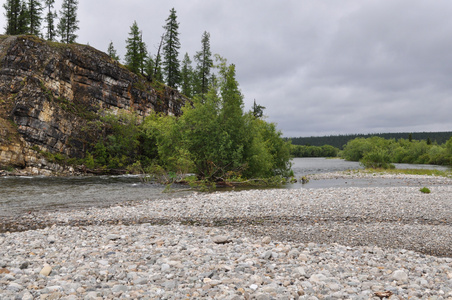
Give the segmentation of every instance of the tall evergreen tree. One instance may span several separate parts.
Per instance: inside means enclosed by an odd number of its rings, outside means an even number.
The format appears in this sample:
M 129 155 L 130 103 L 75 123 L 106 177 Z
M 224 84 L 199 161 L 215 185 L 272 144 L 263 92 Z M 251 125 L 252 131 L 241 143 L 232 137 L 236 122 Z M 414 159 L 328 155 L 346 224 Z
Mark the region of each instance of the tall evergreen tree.
M 135 20 L 133 24 L 130 28 L 129 38 L 126 41 L 126 47 L 127 51 L 125 57 L 125 61 L 127 66 L 132 72 L 139 73 L 144 73 L 145 60 L 147 56 L 147 53 L 145 44 L 142 40 L 142 33 L 139 28 Z
M 46 39 L 50 41 L 54 41 L 56 36 L 55 26 L 54 21 L 56 19 L 57 15 L 56 11 L 53 10 L 55 0 L 45 0 L 45 4 L 47 9 L 47 13 L 45 18 L 46 24 L 45 28 L 47 29 L 46 32 Z
M 196 53 L 194 59 L 197 64 L 196 68 L 196 72 L 198 77 L 198 82 L 194 91 L 197 94 L 205 95 L 208 91 L 209 87 L 209 77 L 213 63 L 212 56 L 210 48 L 210 34 L 204 31 L 201 42 L 202 46 L 202 50 Z
M 6 21 L 5 34 L 10 35 L 15 35 L 20 34 L 19 29 L 19 19 L 21 12 L 22 7 L 21 2 L 20 0 L 7 0 L 3 5 L 5 12 L 4 14 L 6 18 Z
M 108 48 L 107 52 L 110 57 L 117 61 L 121 60 L 120 59 L 115 48 L 114 47 L 113 42 L 111 41 L 108 47 Z
M 77 16 L 78 0 L 63 0 L 62 8 L 60 12 L 60 21 L 57 29 L 59 35 L 61 39 L 61 42 L 69 44 L 70 43 L 74 43 L 77 37 L 78 36 L 74 33 L 79 29 L 78 25 L 79 21 L 78 22 Z
M 42 14 L 43 7 L 40 1 L 38 0 L 28 0 L 28 7 L 29 29 L 29 33 L 35 35 L 39 36 L 40 35 L 40 31 L 42 18 L 41 14 Z
M 164 27 L 165 31 L 163 53 L 164 57 L 163 66 L 166 79 L 166 83 L 173 88 L 177 88 L 180 82 L 180 63 L 178 58 L 179 54 L 180 45 L 178 29 L 180 24 L 177 21 L 176 11 L 173 7 L 170 11 L 170 14 Z
M 193 97 L 193 87 L 194 73 L 192 65 L 192 62 L 188 54 L 189 53 L 186 53 L 182 62 L 181 75 L 181 85 L 180 83 L 182 95 L 183 94 L 188 97 L 191 98 Z
M 18 32 L 15 34 L 25 34 L 29 33 L 30 25 L 30 19 L 29 10 L 25 1 L 21 3 L 21 8 L 18 20 Z

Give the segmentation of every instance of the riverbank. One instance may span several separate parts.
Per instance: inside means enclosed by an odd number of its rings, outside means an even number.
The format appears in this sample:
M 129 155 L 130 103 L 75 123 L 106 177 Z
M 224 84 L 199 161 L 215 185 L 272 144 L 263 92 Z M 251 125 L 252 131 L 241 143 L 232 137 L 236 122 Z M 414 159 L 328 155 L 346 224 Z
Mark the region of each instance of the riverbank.
M 431 194 L 422 194 L 417 187 L 328 188 L 324 189 L 277 189 L 203 194 L 199 193 L 174 199 L 146 199 L 109 207 L 32 213 L 1 223 L 0 244 L 0 291 L 0 299 L 8 299 L 9 295 L 20 295 L 22 300 L 43 296 L 66 299 L 128 298 L 161 299 L 201 298 L 206 299 L 285 299 L 289 298 L 314 299 L 372 299 L 379 292 L 392 292 L 392 299 L 452 299 L 452 185 L 439 178 L 434 177 L 427 180 L 438 180 L 441 184 L 431 184 Z M 49 276 L 39 274 L 47 263 L 52 270 Z M 26 230 L 21 232 L 4 232 L 8 230 Z M 29 230 L 40 226 L 46 229 Z

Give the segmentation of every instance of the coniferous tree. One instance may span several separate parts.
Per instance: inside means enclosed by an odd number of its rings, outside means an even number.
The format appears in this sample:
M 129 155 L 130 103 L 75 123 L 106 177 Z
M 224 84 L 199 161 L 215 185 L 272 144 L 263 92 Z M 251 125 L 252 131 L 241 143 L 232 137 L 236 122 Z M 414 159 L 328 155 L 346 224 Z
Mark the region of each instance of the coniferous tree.
M 110 57 L 117 61 L 121 60 L 120 59 L 115 48 L 114 47 L 113 42 L 111 41 L 108 47 L 108 48 L 107 52 Z
M 19 20 L 21 12 L 22 7 L 21 2 L 20 0 L 7 0 L 3 5 L 5 12 L 4 14 L 6 18 L 6 21 L 5 34 L 10 35 L 15 35 L 20 34 L 19 29 Z
M 188 97 L 191 98 L 193 97 L 193 87 L 194 73 L 192 65 L 192 62 L 188 54 L 189 53 L 186 53 L 182 62 L 181 75 L 181 85 L 180 83 L 182 95 L 183 94 Z
M 46 39 L 50 41 L 54 41 L 56 36 L 55 26 L 54 21 L 57 16 L 57 15 L 56 11 L 53 11 L 54 5 L 55 0 L 45 0 L 45 4 L 47 8 L 47 14 L 45 19 L 46 21 L 46 30 L 47 28 L 46 35 Z
M 209 77 L 211 69 L 213 65 L 212 55 L 210 49 L 210 35 L 208 32 L 204 32 L 202 37 L 201 44 L 202 42 L 202 47 L 201 51 L 197 52 L 194 58 L 197 64 L 196 71 L 198 79 L 194 92 L 197 94 L 205 95 L 209 88 Z
M 29 9 L 28 8 L 26 2 L 22 2 L 21 4 L 21 8 L 18 20 L 18 32 L 15 34 L 25 34 L 29 33 L 30 25 Z
M 163 53 L 164 57 L 163 66 L 165 74 L 166 79 L 166 83 L 173 88 L 177 88 L 180 82 L 180 63 L 178 59 L 180 46 L 179 35 L 178 31 L 179 25 L 177 22 L 177 18 L 175 9 L 173 7 L 170 11 L 170 15 L 166 21 L 168 22 L 164 27 L 165 31 Z
M 154 78 L 154 73 L 155 63 L 151 55 L 148 55 L 145 62 L 145 72 L 146 78 L 150 81 L 152 81 Z
M 40 35 L 40 31 L 42 18 L 41 14 L 43 9 L 43 7 L 40 1 L 38 0 L 29 0 L 28 3 L 28 7 L 29 29 L 29 33 L 35 35 L 39 36 Z
M 60 12 L 60 21 L 57 30 L 59 35 L 61 39 L 61 42 L 69 44 L 70 43 L 74 43 L 77 37 L 78 36 L 74 33 L 79 29 L 78 25 L 79 21 L 78 22 L 77 16 L 78 0 L 63 0 L 62 8 Z
M 254 100 L 254 103 L 252 109 L 253 116 L 256 118 L 262 118 L 263 116 L 263 111 L 265 108 L 264 106 L 258 105 L 256 104 L 256 100 Z
M 147 56 L 146 46 L 142 40 L 142 33 L 139 28 L 135 20 L 133 24 L 130 28 L 129 38 L 126 41 L 126 47 L 127 51 L 125 57 L 125 62 L 127 66 L 132 72 L 139 73 L 139 72 L 144 73 L 145 60 Z

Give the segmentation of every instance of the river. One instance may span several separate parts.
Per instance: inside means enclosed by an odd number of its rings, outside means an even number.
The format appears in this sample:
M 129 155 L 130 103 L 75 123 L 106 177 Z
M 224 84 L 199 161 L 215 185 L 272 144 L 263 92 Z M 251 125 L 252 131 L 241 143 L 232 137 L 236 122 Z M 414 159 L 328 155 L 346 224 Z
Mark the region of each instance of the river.
M 181 191 L 173 193 L 162 193 L 164 186 L 157 184 L 143 184 L 138 176 L 100 176 L 78 177 L 6 177 L 0 177 L 0 217 L 6 217 L 39 210 L 55 210 L 96 206 L 100 207 L 137 200 L 178 197 L 192 193 L 191 191 Z M 339 159 L 311 158 L 294 158 L 293 163 L 293 170 L 297 178 L 305 175 L 348 170 L 361 168 L 358 162 L 350 162 Z M 352 186 L 388 186 L 406 185 L 406 182 L 394 180 L 386 180 L 381 179 L 334 179 L 312 180 L 306 184 L 297 183 L 284 186 L 283 188 L 318 188 Z M 447 170 L 447 167 L 419 165 L 395 165 L 399 168 L 430 168 Z

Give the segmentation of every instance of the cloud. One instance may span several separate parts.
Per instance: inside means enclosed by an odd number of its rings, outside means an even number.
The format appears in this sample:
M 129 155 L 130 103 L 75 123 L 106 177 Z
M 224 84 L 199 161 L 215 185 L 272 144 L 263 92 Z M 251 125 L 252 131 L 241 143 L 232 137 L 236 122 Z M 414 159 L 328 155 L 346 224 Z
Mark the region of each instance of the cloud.
M 78 42 L 86 43 L 105 51 L 111 40 L 122 57 L 125 53 L 125 43 L 133 21 L 137 21 L 150 52 L 155 54 L 169 10 L 175 7 L 180 25 L 181 56 L 187 52 L 192 57 L 201 47 L 201 37 L 204 31 L 211 33 L 211 49 L 236 65 L 237 77 L 244 95 L 246 109 L 250 109 L 254 99 L 266 108 L 265 112 L 269 121 L 276 122 L 285 136 L 302 136 L 359 133 L 413 131 L 452 131 L 452 107 L 450 77 L 452 73 L 452 20 L 452 1 L 396 0 L 342 0 L 324 1 L 290 0 L 273 1 L 269 0 L 190 1 L 176 0 L 163 1 L 135 0 L 99 0 L 93 1 L 79 0 L 80 29 Z M 57 0 L 55 7 L 59 10 L 61 0 Z

